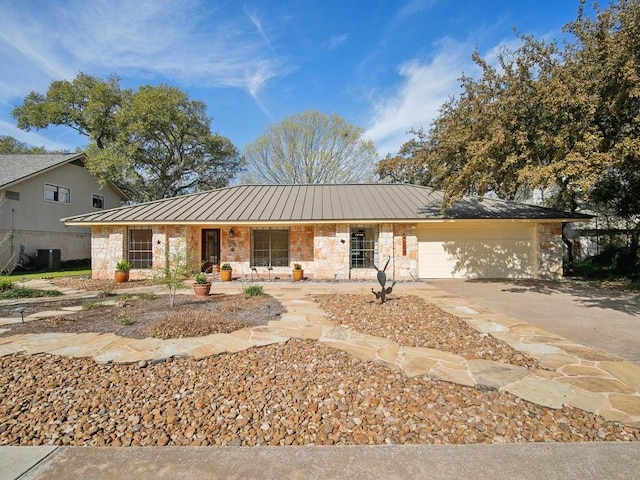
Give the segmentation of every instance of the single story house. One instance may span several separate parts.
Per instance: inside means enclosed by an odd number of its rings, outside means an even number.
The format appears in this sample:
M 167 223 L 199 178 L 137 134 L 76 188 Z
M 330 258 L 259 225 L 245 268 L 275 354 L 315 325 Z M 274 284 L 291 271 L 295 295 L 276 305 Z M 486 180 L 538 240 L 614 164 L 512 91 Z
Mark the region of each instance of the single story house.
M 234 268 L 234 277 L 249 277 L 253 269 L 263 276 L 290 278 L 292 263 L 301 263 L 306 277 L 318 279 L 376 279 L 374 265 L 382 266 L 390 259 L 387 274 L 398 280 L 426 278 L 556 278 L 562 275 L 563 245 L 561 234 L 563 222 L 583 221 L 586 216 L 542 207 L 482 197 L 465 197 L 442 211 L 443 192 L 416 185 L 384 184 L 344 184 L 340 185 L 241 185 L 64 218 L 65 225 L 90 227 L 92 232 L 92 266 L 94 278 L 111 279 L 117 261 L 126 258 L 133 263 L 132 278 L 148 277 L 165 266 L 170 252 L 179 250 L 195 252 L 205 271 L 227 261 Z
M 70 226 L 60 223 L 59 218 L 92 211 L 96 212 L 118 207 L 129 198 L 115 186 L 101 188 L 91 173 L 85 168 L 86 156 L 82 153 L 58 154 L 32 154 L 0 155 L 0 271 L 11 271 L 18 264 L 25 264 L 32 260 L 42 263 L 42 255 L 46 254 L 45 265 L 67 260 L 86 259 L 91 256 L 91 231 L 87 225 Z

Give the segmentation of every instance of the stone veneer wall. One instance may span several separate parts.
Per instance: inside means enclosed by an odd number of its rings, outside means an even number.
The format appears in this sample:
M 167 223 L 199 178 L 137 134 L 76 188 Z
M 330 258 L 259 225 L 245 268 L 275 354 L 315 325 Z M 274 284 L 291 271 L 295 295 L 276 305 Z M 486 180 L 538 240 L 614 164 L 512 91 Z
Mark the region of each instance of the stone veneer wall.
M 374 280 L 377 272 L 372 268 L 351 270 L 350 265 L 350 228 L 348 224 L 320 224 L 313 226 L 290 226 L 291 263 L 301 263 L 308 278 L 345 280 L 352 279 Z M 397 280 L 410 280 L 417 277 L 417 237 L 415 224 L 387 224 L 379 225 L 379 268 L 383 268 L 390 255 L 391 259 L 386 273 Z M 131 270 L 131 278 L 152 277 L 155 271 L 163 269 L 167 258 L 171 259 L 173 252 L 188 250 L 198 256 L 201 249 L 201 228 L 194 226 L 153 226 L 153 268 L 149 270 Z M 94 227 L 92 231 L 92 269 L 94 278 L 112 279 L 116 263 L 124 257 L 126 240 L 126 227 L 111 226 L 107 227 Z M 229 229 L 221 227 L 221 263 L 231 263 L 235 277 L 249 277 L 251 273 L 250 265 L 251 233 L 250 226 L 233 227 L 233 239 L 229 235 Z M 284 267 L 274 267 L 270 277 L 289 278 L 291 274 L 291 265 Z M 262 278 L 268 273 L 265 267 L 258 267 L 259 273 Z M 544 245 L 545 250 L 552 240 L 551 236 Z M 562 264 L 562 251 L 560 247 L 560 273 Z M 548 254 L 550 262 L 556 257 Z
M 124 255 L 124 241 L 126 237 L 126 227 L 121 227 L 110 226 L 108 227 L 92 227 L 91 240 L 91 252 L 92 278 L 101 279 L 113 279 L 116 263 L 122 259 Z
M 556 279 L 561 278 L 563 273 L 563 253 L 562 230 L 562 223 L 542 223 L 538 224 L 537 231 L 538 243 L 537 241 L 538 265 L 538 269 L 537 276 L 541 278 Z

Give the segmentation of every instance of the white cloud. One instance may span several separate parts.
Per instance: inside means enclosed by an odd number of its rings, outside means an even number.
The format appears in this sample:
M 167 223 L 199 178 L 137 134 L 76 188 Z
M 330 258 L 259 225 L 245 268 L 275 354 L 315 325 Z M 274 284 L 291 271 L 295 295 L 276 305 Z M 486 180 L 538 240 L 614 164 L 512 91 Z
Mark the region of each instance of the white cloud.
M 178 2 L 167 0 L 121 0 L 111 1 L 89 0 L 74 0 L 62 4 L 58 2 L 31 4 L 23 2 L 7 5 L 0 17 L 0 58 L 12 58 L 12 69 L 34 78 L 27 89 L 40 89 L 40 76 L 50 79 L 73 78 L 80 71 L 101 75 L 116 73 L 122 76 L 132 73 L 147 76 L 163 76 L 190 85 L 244 88 L 255 96 L 270 78 L 287 73 L 292 68 L 275 55 L 267 37 L 264 22 L 255 15 L 242 15 L 232 4 L 218 9 L 215 3 L 202 0 L 187 0 Z M 16 81 L 3 72 L 0 76 L 0 84 Z M 3 91 L 11 91 L 5 84 Z
M 463 72 L 468 75 L 476 68 L 471 59 L 472 45 L 445 39 L 439 43 L 436 54 L 428 61 L 414 59 L 406 62 L 399 67 L 399 74 L 403 80 L 399 88 L 389 95 L 376 97 L 372 102 L 372 119 L 366 135 L 377 144 L 379 155 L 396 154 L 403 143 L 410 139 L 409 130 L 422 128 L 427 129 L 438 113 L 440 107 L 448 98 L 460 92 L 459 80 Z

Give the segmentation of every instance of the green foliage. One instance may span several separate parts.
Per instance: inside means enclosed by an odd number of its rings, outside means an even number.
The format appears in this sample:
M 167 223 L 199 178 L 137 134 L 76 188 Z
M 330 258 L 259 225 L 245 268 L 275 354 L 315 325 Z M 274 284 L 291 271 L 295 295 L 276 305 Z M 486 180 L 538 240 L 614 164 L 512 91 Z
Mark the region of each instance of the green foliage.
M 124 259 L 117 262 L 116 266 L 116 270 L 127 271 L 128 271 L 132 268 L 132 264 L 128 260 Z
M 230 271 L 233 269 L 229 263 L 223 263 L 220 268 L 221 270 Z
M 104 148 L 108 142 L 116 138 L 116 115 L 122 108 L 126 98 L 132 94 L 130 90 L 121 90 L 118 77 L 109 77 L 106 81 L 80 72 L 77 77 L 70 82 L 65 80 L 53 81 L 45 94 L 34 92 L 29 93 L 20 106 L 15 107 L 12 113 L 17 122 L 19 128 L 26 130 L 46 128 L 50 125 L 57 125 L 66 126 L 89 138 L 97 144 L 98 148 Z
M 262 286 L 258 285 L 251 285 L 247 287 L 246 287 L 243 292 L 246 297 L 260 296 L 264 295 L 263 288 Z
M 11 289 L 13 285 L 13 281 L 9 278 L 3 277 L 4 278 L 0 278 L 0 292 L 3 292 Z
M 119 322 L 123 325 L 127 326 L 131 325 L 135 323 L 133 318 L 130 316 L 124 315 L 120 317 L 119 318 Z
M 142 300 L 153 300 L 156 298 L 156 294 L 152 292 L 146 292 L 138 294 L 138 297 Z
M 302 268 L 301 264 L 297 263 L 294 263 L 293 266 L 293 270 L 302 270 Z
M 126 293 L 122 294 L 118 294 L 116 297 L 116 300 L 121 302 L 125 302 L 131 300 L 133 297 L 133 295 Z
M 0 154 L 43 154 L 48 152 L 44 147 L 32 147 L 25 143 L 19 141 L 13 137 L 6 135 L 0 135 Z
M 204 272 L 199 272 L 195 277 L 195 283 L 200 284 L 205 284 L 210 283 L 209 280 Z
M 11 298 L 26 298 L 49 297 L 55 297 L 60 296 L 63 294 L 56 290 L 43 290 L 21 287 L 17 288 L 14 288 L 0 292 L 0 298 L 8 299 Z
M 377 153 L 374 143 L 364 138 L 364 129 L 347 123 L 343 118 L 335 114 L 329 116 L 316 111 L 308 111 L 289 116 L 277 124 L 270 125 L 256 141 L 246 147 L 244 154 L 247 160 L 248 168 L 247 181 L 254 183 L 297 184 L 345 183 L 367 182 L 371 180 Z
M 204 103 L 190 99 L 188 94 L 174 87 L 144 85 L 136 91 L 121 89 L 119 79 L 113 76 L 105 80 L 81 73 L 71 81 L 53 81 L 45 94 L 32 91 L 12 113 L 19 127 L 26 130 L 46 128 L 51 125 L 67 126 L 88 137 L 91 143 L 87 151 L 88 160 L 87 167 L 103 186 L 113 182 L 134 200 L 144 201 L 164 198 L 228 185 L 229 180 L 242 168 L 242 158 L 229 139 L 211 131 L 211 118 L 207 116 Z

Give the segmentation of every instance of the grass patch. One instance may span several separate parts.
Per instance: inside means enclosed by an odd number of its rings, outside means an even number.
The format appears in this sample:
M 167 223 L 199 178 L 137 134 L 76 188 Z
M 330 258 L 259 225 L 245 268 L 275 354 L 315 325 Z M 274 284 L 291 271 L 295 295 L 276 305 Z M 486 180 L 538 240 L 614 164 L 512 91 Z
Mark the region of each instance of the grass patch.
M 134 319 L 131 317 L 126 315 L 119 317 L 119 320 L 122 325 L 127 325 L 125 326 L 131 325 L 134 323 Z
M 117 301 L 125 302 L 134 298 L 133 295 L 124 293 L 126 294 L 118 294 L 116 298 Z
M 90 277 L 92 273 L 91 269 L 81 268 L 64 270 L 54 271 L 43 271 L 35 272 L 15 271 L 7 276 L 13 279 L 25 280 L 42 279 L 62 278 L 66 277 L 83 276 Z
M 99 302 L 84 302 L 82 305 L 82 309 L 85 310 L 90 310 L 102 307 L 105 305 Z
M 0 298 L 6 299 L 21 298 L 53 297 L 62 296 L 62 293 L 56 290 L 43 290 L 28 288 L 22 288 L 13 288 L 0 292 Z
M 258 285 L 250 285 L 244 289 L 244 293 L 246 297 L 260 296 L 264 295 L 263 288 L 262 286 Z
M 138 294 L 138 297 L 142 300 L 153 300 L 156 298 L 156 294 L 152 292 L 148 292 L 144 293 Z

